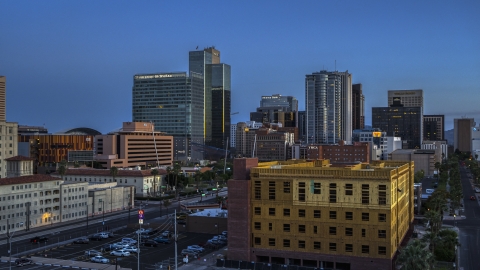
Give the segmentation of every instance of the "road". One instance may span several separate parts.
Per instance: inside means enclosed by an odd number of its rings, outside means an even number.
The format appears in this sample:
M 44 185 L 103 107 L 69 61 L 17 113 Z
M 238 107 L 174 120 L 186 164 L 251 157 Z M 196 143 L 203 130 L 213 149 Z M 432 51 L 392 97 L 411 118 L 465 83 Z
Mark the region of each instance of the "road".
M 22 230 L 14 233 L 12 241 L 12 256 L 18 255 L 44 254 L 44 249 L 49 249 L 49 245 L 57 243 L 68 242 L 75 238 L 90 235 L 102 229 L 103 220 L 105 220 L 105 226 L 109 226 L 112 229 L 120 229 L 117 233 L 119 237 L 130 237 L 135 235 L 132 230 L 123 229 L 128 224 L 138 224 L 136 210 L 132 210 L 129 217 L 129 211 L 123 211 L 106 215 L 104 218 L 100 215 L 89 219 L 87 229 L 87 220 L 83 219 L 79 221 L 60 223 L 33 229 L 27 232 Z M 168 229 L 173 224 L 173 220 L 166 218 L 167 211 L 164 206 L 161 214 L 159 204 L 151 203 L 144 207 L 145 213 L 145 223 L 153 222 L 161 224 L 159 230 Z M 179 236 L 179 252 L 188 245 L 195 244 L 206 241 L 211 235 L 191 235 L 186 233 Z M 50 256 L 60 256 L 70 259 L 78 257 L 86 248 L 95 248 L 90 244 L 79 251 L 71 246 L 66 247 L 65 250 L 71 250 L 64 254 L 60 251 L 53 250 L 46 253 Z M 144 256 L 152 258 L 152 263 L 174 256 L 173 244 L 170 244 L 172 252 L 161 252 L 161 258 L 157 256 Z M 5 235 L 0 235 L 0 254 L 8 256 L 7 240 Z M 35 245 L 30 243 L 31 238 L 43 235 L 49 237 L 49 242 Z M 175 201 L 168 209 L 168 213 L 172 214 L 178 205 Z M 194 197 L 181 202 L 188 203 L 199 201 L 199 197 Z M 119 264 L 129 263 L 124 267 L 130 267 L 129 265 L 134 263 L 129 259 Z M 205 202 L 214 201 L 215 197 L 202 199 Z M 226 196 L 227 192 L 222 190 L 218 196 Z M 159 246 L 155 252 L 162 250 L 167 247 Z M 112 239 L 108 242 L 114 242 L 118 239 Z M 102 245 L 108 243 L 105 241 L 101 241 Z M 99 248 L 99 244 L 94 246 Z M 154 248 L 146 248 L 147 250 Z M 143 267 L 141 269 L 149 269 Z
M 461 244 L 459 251 L 460 263 L 460 269 L 470 270 L 471 269 L 480 269 L 478 261 L 480 257 L 480 208 L 478 199 L 474 201 L 470 200 L 470 196 L 475 195 L 475 193 L 471 183 L 468 178 L 466 168 L 460 165 L 460 170 L 461 180 L 464 197 L 464 212 L 463 214 L 466 218 L 462 220 L 455 220 L 456 225 L 459 229 L 459 240 Z M 444 224 L 454 225 L 454 221 L 445 219 Z

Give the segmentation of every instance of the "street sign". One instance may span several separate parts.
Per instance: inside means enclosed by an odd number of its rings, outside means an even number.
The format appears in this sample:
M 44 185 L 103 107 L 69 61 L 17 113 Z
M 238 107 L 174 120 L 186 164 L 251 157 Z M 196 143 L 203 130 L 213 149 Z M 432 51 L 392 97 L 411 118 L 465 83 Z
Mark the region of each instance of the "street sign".
M 140 209 L 139 211 L 138 209 L 138 213 L 139 219 L 143 220 L 144 218 L 144 210 Z
M 143 224 L 143 219 L 139 219 L 139 224 Z

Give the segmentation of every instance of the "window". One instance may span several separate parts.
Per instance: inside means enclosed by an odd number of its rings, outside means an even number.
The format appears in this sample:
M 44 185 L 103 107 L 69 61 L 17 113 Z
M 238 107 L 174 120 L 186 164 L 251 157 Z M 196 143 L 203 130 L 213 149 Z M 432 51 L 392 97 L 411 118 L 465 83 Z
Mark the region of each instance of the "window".
M 378 246 L 378 255 L 386 255 L 386 247 L 384 246 Z
M 261 222 L 254 222 L 254 229 L 257 230 L 261 230 Z
M 332 235 L 336 235 L 336 230 L 337 232 L 336 227 L 329 227 L 329 234 Z
M 303 209 L 299 209 L 298 212 L 298 216 L 301 217 L 305 217 L 305 210 Z
M 386 238 L 386 230 L 378 230 L 378 238 Z
M 261 215 L 261 208 L 259 207 L 255 207 L 254 210 L 255 215 Z
M 362 184 L 362 204 L 369 204 L 369 185 L 367 184 Z
M 255 245 L 261 245 L 261 238 L 259 237 L 255 237 L 254 240 Z
M 271 216 L 275 216 L 275 208 L 269 208 L 269 215 Z
M 284 182 L 283 185 L 284 189 L 284 193 L 290 193 L 291 189 L 291 183 L 289 182 Z
M 275 181 L 269 181 L 269 200 L 275 200 Z
M 260 200 L 261 198 L 261 181 L 255 181 L 254 192 L 254 198 Z
M 285 217 L 289 217 L 290 215 L 290 209 L 283 209 L 283 214 Z
M 353 195 L 353 184 L 346 184 L 345 187 L 345 195 Z
M 317 226 L 313 226 L 313 233 L 316 234 L 318 233 L 318 227 Z
M 321 194 L 321 183 L 314 183 L 314 194 Z
M 275 246 L 275 238 L 269 238 L 269 246 Z
M 298 248 L 304 249 L 305 247 L 305 241 L 303 240 L 299 240 L 298 243 Z
M 386 185 L 379 185 L 379 205 L 386 205 L 387 200 L 386 193 Z
M 283 242 L 283 247 L 290 247 L 290 240 L 288 239 L 284 239 Z
M 273 224 L 271 223 L 269 223 L 269 231 L 272 231 L 273 229 Z
M 321 248 L 321 242 L 314 242 L 313 246 L 314 250 L 320 250 Z
M 321 218 L 321 210 L 314 210 L 314 218 Z
M 353 236 L 353 228 L 345 228 L 345 235 L 348 236 Z
M 330 189 L 329 190 L 330 193 L 329 200 L 330 203 L 336 203 L 337 201 L 337 194 L 336 185 L 335 183 L 331 183 L 329 186 Z
M 336 243 L 329 243 L 329 250 L 332 251 L 336 251 Z
M 304 202 L 305 200 L 305 182 L 299 182 L 298 196 L 299 200 L 299 201 Z
M 378 214 L 378 221 L 381 222 L 386 222 L 386 214 L 380 214 L 382 213 Z
M 290 232 L 290 224 L 283 224 L 283 231 L 286 232 Z
M 353 220 L 353 212 L 346 212 L 345 215 L 345 219 L 348 220 Z
M 345 244 L 345 252 L 353 252 L 353 244 Z
M 298 225 L 298 229 L 299 233 L 305 233 L 306 232 L 305 225 Z
M 336 215 L 337 217 L 336 213 L 337 215 L 336 211 L 330 211 L 330 216 L 329 214 L 330 219 L 336 219 Z
M 366 229 L 362 229 L 362 237 L 366 237 Z
M 362 221 L 369 221 L 369 213 L 362 213 Z
M 362 253 L 365 254 L 369 254 L 369 246 L 367 245 L 362 245 Z

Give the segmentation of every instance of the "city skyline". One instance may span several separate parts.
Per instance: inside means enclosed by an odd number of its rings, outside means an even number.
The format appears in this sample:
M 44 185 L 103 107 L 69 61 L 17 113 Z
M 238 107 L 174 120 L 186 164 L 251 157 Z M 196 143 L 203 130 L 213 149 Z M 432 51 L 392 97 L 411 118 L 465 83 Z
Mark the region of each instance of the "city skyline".
M 393 89 L 424 89 L 424 114 L 445 114 L 445 129 L 453 129 L 453 119 L 464 117 L 480 119 L 474 98 L 480 87 L 474 80 L 480 74 L 479 30 L 480 20 L 476 16 L 480 8 L 480 3 L 472 1 L 462 4 L 433 4 L 410 1 L 399 3 L 378 3 L 370 6 L 352 1 L 311 3 L 307 5 L 294 3 L 255 3 L 255 9 L 247 3 L 230 3 L 216 2 L 215 6 L 197 3 L 145 1 L 140 4 L 123 2 L 111 6 L 108 2 L 28 2 L 28 6 L 21 1 L 3 3 L 4 16 L 0 17 L 0 23 L 4 26 L 0 40 L 0 75 L 6 76 L 7 121 L 25 125 L 40 126 L 44 124 L 52 132 L 83 126 L 96 129 L 104 133 L 117 129 L 120 122 L 131 121 L 131 79 L 135 74 L 165 72 L 188 72 L 188 51 L 215 46 L 223 53 L 222 61 L 232 66 L 231 100 L 232 104 L 232 123 L 249 120 L 249 112 L 256 110 L 260 96 L 278 94 L 297 97 L 300 110 L 305 110 L 304 75 L 323 70 L 347 71 L 352 74 L 352 83 L 362 83 L 365 100 L 365 124 L 371 125 L 371 107 L 387 107 L 387 91 Z M 206 30 L 197 30 L 201 23 Z

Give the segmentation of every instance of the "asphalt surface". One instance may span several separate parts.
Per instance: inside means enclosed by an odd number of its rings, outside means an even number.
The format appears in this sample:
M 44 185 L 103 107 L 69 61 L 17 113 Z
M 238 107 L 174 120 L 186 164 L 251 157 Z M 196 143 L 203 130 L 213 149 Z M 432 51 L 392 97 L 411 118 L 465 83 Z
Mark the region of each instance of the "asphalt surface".
M 29 231 L 18 231 L 13 234 L 12 243 L 12 256 L 15 257 L 37 255 L 46 255 L 53 258 L 82 260 L 87 258 L 82 258 L 84 251 L 88 249 L 98 249 L 105 244 L 117 242 L 123 237 L 131 237 L 136 235 L 132 229 L 126 229 L 127 224 L 138 224 L 137 209 L 130 211 L 130 218 L 128 210 L 117 212 L 103 216 L 101 215 L 94 218 L 89 218 L 88 229 L 86 219 L 69 222 L 60 223 L 33 229 Z M 141 263 L 141 269 L 154 269 L 153 264 L 174 258 L 174 246 L 173 241 L 169 245 L 154 247 L 148 247 L 142 248 L 140 253 Z M 158 229 L 161 231 L 165 229 L 173 231 L 173 218 L 166 218 L 167 211 L 164 207 L 161 213 L 159 205 L 150 202 L 148 206 L 144 206 L 146 223 L 153 222 L 157 224 L 161 224 Z M 72 245 L 73 239 L 83 236 L 87 236 L 101 230 L 107 226 L 116 232 L 116 238 L 110 239 L 106 239 L 97 243 L 94 241 L 84 245 L 78 244 Z M 178 240 L 178 255 L 180 255 L 181 250 L 189 245 L 203 243 L 213 235 L 201 234 L 180 233 Z M 123 267 L 129 267 L 133 269 L 137 269 L 137 258 L 132 256 L 129 258 L 123 258 L 117 262 Z M 0 235 L 0 254 L 8 257 L 8 247 L 7 240 L 5 235 Z M 30 239 L 36 236 L 47 236 L 49 239 L 49 243 L 31 244 Z M 173 203 L 168 209 L 168 214 L 172 214 L 177 207 L 177 203 Z M 200 198 L 190 198 L 184 202 L 196 202 Z M 215 197 L 210 198 L 204 198 L 202 202 L 214 201 Z M 226 196 L 226 191 L 218 193 L 221 196 Z M 54 245 L 58 245 L 61 248 L 50 249 Z M 181 232 L 183 227 L 180 225 L 176 228 Z M 105 256 L 110 259 L 115 258 L 108 254 Z
M 460 269 L 470 270 L 471 269 L 480 269 L 479 259 L 480 257 L 480 207 L 478 199 L 476 200 L 469 200 L 470 196 L 476 195 L 471 183 L 467 176 L 467 169 L 460 165 L 460 170 L 461 180 L 464 197 L 464 210 L 463 215 L 467 218 L 460 220 L 444 220 L 444 224 L 455 225 L 458 227 L 460 233 L 458 237 L 461 245 L 459 248 L 460 266 L 459 264 Z

